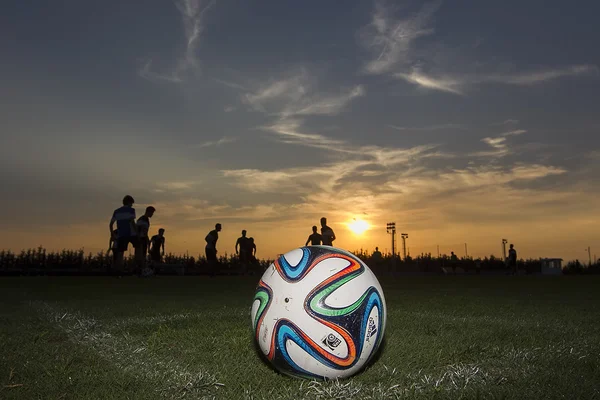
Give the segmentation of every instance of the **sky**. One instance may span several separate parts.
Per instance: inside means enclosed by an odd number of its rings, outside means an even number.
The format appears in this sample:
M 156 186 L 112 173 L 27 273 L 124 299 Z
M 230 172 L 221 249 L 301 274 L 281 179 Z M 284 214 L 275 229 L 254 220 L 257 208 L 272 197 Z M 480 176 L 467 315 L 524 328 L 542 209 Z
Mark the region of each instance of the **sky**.
M 600 68 L 598 2 L 531 1 L 347 1 L 147 0 L 143 2 L 68 0 L 35 3 L 9 0 L 0 15 L 0 188 L 1 248 L 17 250 L 41 245 L 52 250 L 70 248 L 96 252 L 108 248 L 110 217 L 127 193 L 133 196 L 138 217 L 149 204 L 156 208 L 150 233 L 164 227 L 167 252 L 204 254 L 204 237 L 218 221 L 223 227 L 217 247 L 220 254 L 231 253 L 242 228 L 256 241 L 258 258 L 270 258 L 302 246 L 323 215 L 338 237 L 334 245 L 349 250 L 391 250 L 391 237 L 385 224 L 395 221 L 398 233 L 408 233 L 406 244 L 409 254 L 454 252 L 477 257 L 501 253 L 501 239 L 507 239 L 523 258 L 556 257 L 587 260 L 587 247 L 600 255 Z M 347 227 L 353 220 L 365 221 L 370 229 L 358 235 Z

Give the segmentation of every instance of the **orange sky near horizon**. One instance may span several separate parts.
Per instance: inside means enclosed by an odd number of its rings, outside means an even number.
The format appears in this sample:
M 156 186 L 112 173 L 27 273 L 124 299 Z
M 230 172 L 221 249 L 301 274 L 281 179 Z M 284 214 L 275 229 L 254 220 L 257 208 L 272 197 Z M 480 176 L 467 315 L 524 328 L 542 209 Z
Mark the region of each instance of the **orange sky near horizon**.
M 587 245 L 600 240 L 595 224 L 559 225 L 550 220 L 527 227 L 529 231 L 524 230 L 522 225 L 506 223 L 486 230 L 473 226 L 458 225 L 450 229 L 438 230 L 431 228 L 409 230 L 406 242 L 407 252 L 413 256 L 425 253 L 437 254 L 437 245 L 441 254 L 449 254 L 452 250 L 460 257 L 464 256 L 466 242 L 468 255 L 474 257 L 501 256 L 501 239 L 506 238 L 510 243 L 514 243 L 520 258 L 560 257 L 566 261 L 576 259 L 588 263 Z M 36 233 L 13 231 L 0 233 L 0 239 L 4 248 L 17 252 L 23 249 L 34 248 L 40 245 L 51 251 L 84 248 L 86 253 L 104 251 L 108 248 L 108 222 L 89 225 L 74 225 L 67 228 L 41 229 Z M 269 259 L 303 245 L 311 231 L 311 222 L 297 221 L 284 227 L 269 223 L 244 224 L 222 220 L 223 227 L 217 246 L 220 254 L 233 254 L 235 243 L 242 229 L 247 229 L 249 237 L 254 237 L 257 245 L 257 256 L 262 259 Z M 369 229 L 360 235 L 351 231 L 347 225 L 353 220 L 330 220 L 329 224 L 337 234 L 336 246 L 351 251 L 364 250 L 371 253 L 377 245 L 382 252 L 391 252 L 391 235 L 386 232 L 386 222 L 364 220 L 369 223 Z M 158 211 L 151 223 L 152 235 L 160 227 L 166 228 L 166 253 L 204 255 L 204 237 L 213 226 L 206 223 L 200 223 L 196 229 L 177 229 L 177 222 L 170 222 L 160 218 Z M 397 228 L 396 251 L 402 253 L 402 242 L 399 234 L 405 231 Z M 595 248 L 591 246 L 592 260 L 596 257 Z M 317 219 L 314 224 L 320 227 Z M 401 226 L 396 218 L 397 227 Z

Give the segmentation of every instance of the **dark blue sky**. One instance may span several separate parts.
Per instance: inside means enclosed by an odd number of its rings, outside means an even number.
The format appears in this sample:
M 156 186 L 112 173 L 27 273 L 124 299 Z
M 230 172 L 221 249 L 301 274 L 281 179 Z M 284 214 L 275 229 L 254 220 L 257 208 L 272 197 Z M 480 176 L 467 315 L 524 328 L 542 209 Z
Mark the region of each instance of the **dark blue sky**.
M 277 243 L 277 236 L 302 237 L 321 214 L 329 215 L 343 232 L 346 222 L 365 212 L 373 229 L 359 239 L 348 234 L 339 244 L 351 249 L 362 240 L 369 248 L 387 239 L 377 226 L 394 217 L 414 232 L 414 248 L 425 251 L 436 244 L 479 240 L 481 254 L 495 251 L 497 236 L 512 234 L 530 256 L 546 255 L 560 243 L 560 255 L 575 257 L 581 244 L 600 240 L 589 219 L 598 206 L 587 198 L 597 195 L 599 170 L 600 32 L 596 20 L 600 7 L 597 2 L 519 1 L 489 2 L 350 1 L 346 2 L 214 1 L 189 0 L 130 2 L 104 1 L 4 2 L 0 22 L 1 175 L 7 193 L 1 201 L 10 247 L 56 243 L 44 234 L 32 239 L 25 234 L 34 225 L 46 232 L 62 231 L 71 245 L 84 231 L 93 248 L 103 235 L 103 224 L 125 193 L 134 194 L 140 208 L 151 203 L 157 206 L 156 222 L 170 228 L 178 251 L 186 237 L 200 237 L 216 220 L 230 218 L 232 239 L 243 226 L 254 224 L 266 250 L 273 253 L 286 251 L 293 244 Z M 536 230 L 544 224 L 571 226 L 564 237 L 541 239 Z

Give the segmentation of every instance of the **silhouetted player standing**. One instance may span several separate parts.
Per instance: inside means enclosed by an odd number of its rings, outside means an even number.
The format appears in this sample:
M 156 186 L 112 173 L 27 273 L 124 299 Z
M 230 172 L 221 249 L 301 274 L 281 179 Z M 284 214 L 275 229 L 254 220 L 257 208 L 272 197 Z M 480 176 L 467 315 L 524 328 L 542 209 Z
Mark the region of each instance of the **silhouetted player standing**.
M 151 245 L 150 250 L 150 258 L 153 263 L 160 263 L 162 257 L 165 253 L 165 239 L 164 235 L 165 229 L 161 228 L 158 230 L 158 234 L 153 236 L 150 241 Z M 162 253 L 160 252 L 162 248 Z
M 378 261 L 382 259 L 382 254 L 379 250 L 377 246 L 375 249 L 375 250 L 372 255 L 372 258 Z
M 214 230 L 210 231 L 205 238 L 206 243 L 205 251 L 211 277 L 215 276 L 216 268 L 218 262 L 216 244 L 218 240 L 218 232 L 220 232 L 222 228 L 221 224 L 217 223 Z
M 134 200 L 132 196 L 128 195 L 123 198 L 123 206 L 114 211 L 109 224 L 109 229 L 112 235 L 115 222 L 117 226 L 117 251 L 115 266 L 121 271 L 123 268 L 123 260 L 124 252 L 128 250 L 129 242 L 136 248 L 139 246 L 139 239 L 137 235 L 137 230 L 135 221 L 136 217 L 135 209 L 133 208 Z
M 246 229 L 241 231 L 242 236 L 237 239 L 235 247 L 236 254 L 238 254 L 241 265 L 242 263 L 243 273 L 246 274 L 248 267 L 248 263 L 250 262 L 249 241 L 246 235 L 247 233 Z
M 305 246 L 308 246 L 309 242 L 313 245 L 320 245 L 322 240 L 322 236 L 317 231 L 317 226 L 313 226 L 312 229 L 313 232 L 307 239 Z
M 513 244 L 510 244 L 510 248 L 508 254 L 508 258 L 509 266 L 511 269 L 512 274 L 515 275 L 517 274 L 517 253 L 515 249 Z
M 253 237 L 249 237 L 251 238 L 248 238 L 248 248 L 249 258 L 251 262 L 257 261 L 256 260 L 256 252 L 257 248 Z
M 145 211 L 145 214 L 138 219 L 136 224 L 139 238 L 139 245 L 136 249 L 136 259 L 138 266 L 138 271 L 139 275 L 148 275 L 152 272 L 146 268 L 146 262 L 150 240 L 149 239 L 150 220 L 156 211 L 153 206 L 148 206 Z
M 328 226 L 327 225 L 327 219 L 323 216 L 320 221 L 321 225 L 321 230 L 322 244 L 324 245 L 333 246 L 333 242 L 336 238 L 334 233 L 332 229 Z

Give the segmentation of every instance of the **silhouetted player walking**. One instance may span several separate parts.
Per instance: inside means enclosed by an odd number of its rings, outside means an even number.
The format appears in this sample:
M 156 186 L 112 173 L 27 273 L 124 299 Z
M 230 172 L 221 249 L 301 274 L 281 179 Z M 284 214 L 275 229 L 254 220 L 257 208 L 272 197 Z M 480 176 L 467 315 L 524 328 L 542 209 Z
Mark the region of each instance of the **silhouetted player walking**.
M 333 246 L 333 242 L 336 238 L 336 237 L 333 230 L 328 226 L 327 225 L 327 219 L 323 216 L 320 221 L 321 225 L 321 230 L 322 244 L 324 245 Z
M 309 235 L 305 244 L 305 246 L 308 246 L 309 242 L 313 245 L 320 245 L 322 240 L 322 236 L 317 231 L 317 226 L 313 226 L 312 228 L 313 234 Z
M 508 260 L 509 266 L 511 269 L 512 274 L 515 275 L 517 274 L 517 253 L 515 249 L 513 244 L 510 244 L 510 248 L 508 254 Z
M 109 229 L 112 235 L 115 222 L 117 226 L 117 254 L 115 258 L 115 266 L 119 271 L 123 271 L 123 262 L 124 252 L 128 250 L 129 242 L 136 248 L 139 246 L 139 240 L 135 221 L 136 217 L 135 209 L 133 208 L 134 200 L 132 196 L 128 195 L 123 198 L 123 206 L 114 211 L 109 225 Z
M 150 256 L 152 263 L 159 263 L 162 261 L 162 257 L 165 253 L 165 239 L 164 235 L 165 229 L 161 228 L 158 230 L 158 234 L 153 236 L 150 241 L 151 246 L 150 249 Z M 162 248 L 162 253 L 160 252 Z
M 141 276 L 145 276 L 150 275 L 152 271 L 147 268 L 146 263 L 150 241 L 149 237 L 150 221 L 156 210 L 153 206 L 148 206 L 145 211 L 144 215 L 139 218 L 136 223 L 139 240 L 139 245 L 136 249 L 136 253 L 135 255 L 138 268 L 138 274 Z
M 221 224 L 217 223 L 214 230 L 210 231 L 205 238 L 205 240 L 207 243 L 205 249 L 206 256 L 211 277 L 215 276 L 216 272 L 217 262 L 218 264 L 216 244 L 218 240 L 218 232 L 220 232 L 222 228 Z

